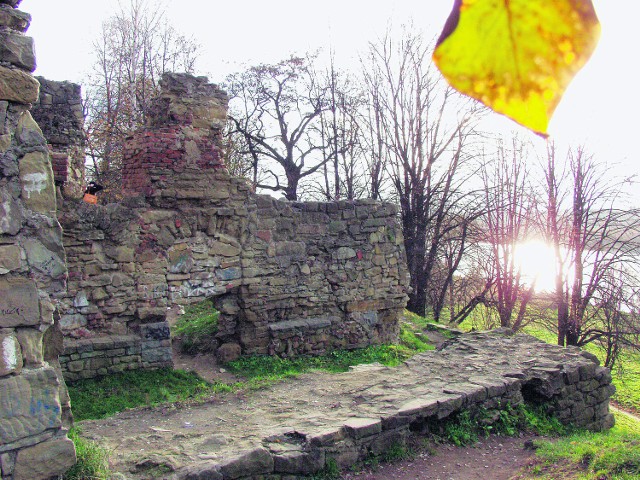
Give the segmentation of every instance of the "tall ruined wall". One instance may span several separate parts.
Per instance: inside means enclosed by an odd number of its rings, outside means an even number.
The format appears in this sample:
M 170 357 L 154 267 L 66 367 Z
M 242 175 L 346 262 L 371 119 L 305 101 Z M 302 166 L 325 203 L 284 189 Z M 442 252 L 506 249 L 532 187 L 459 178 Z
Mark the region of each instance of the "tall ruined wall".
M 32 110 L 32 116 L 40 127 L 48 143 L 55 183 L 63 197 L 81 198 L 84 190 L 85 178 L 85 158 L 84 149 L 85 143 L 83 130 L 84 122 L 84 116 L 80 85 L 68 82 L 60 82 L 48 80 L 42 77 L 36 77 L 40 84 L 40 90 L 39 97 Z
M 41 131 L 29 112 L 30 107 L 38 98 L 38 83 L 30 73 L 36 68 L 32 39 L 23 35 L 30 23 L 30 16 L 16 9 L 19 0 L 0 0 L 0 471 L 3 479 L 33 479 L 48 478 L 62 473 L 75 463 L 75 449 L 62 427 L 63 417 L 68 417 L 68 400 L 64 386 L 56 370 L 58 354 L 62 346 L 62 340 L 54 324 L 54 297 L 65 289 L 66 270 L 60 225 L 56 219 L 56 203 L 53 176 L 46 143 Z
M 245 180 L 230 176 L 224 166 L 221 133 L 226 115 L 226 95 L 202 78 L 173 74 L 162 79 L 163 93 L 147 126 L 125 144 L 124 188 L 128 198 L 120 204 L 103 205 L 67 204 L 60 218 L 63 225 L 69 266 L 69 290 L 61 299 L 65 307 L 60 322 L 66 334 L 66 354 L 61 358 L 70 380 L 126 369 L 170 364 L 169 333 L 166 321 L 167 308 L 213 298 L 221 314 L 219 322 L 219 354 L 225 359 L 240 353 L 314 354 L 338 347 L 354 348 L 397 338 L 398 317 L 406 303 L 407 277 L 402 239 L 394 206 L 370 201 L 323 203 L 292 203 L 254 194 Z

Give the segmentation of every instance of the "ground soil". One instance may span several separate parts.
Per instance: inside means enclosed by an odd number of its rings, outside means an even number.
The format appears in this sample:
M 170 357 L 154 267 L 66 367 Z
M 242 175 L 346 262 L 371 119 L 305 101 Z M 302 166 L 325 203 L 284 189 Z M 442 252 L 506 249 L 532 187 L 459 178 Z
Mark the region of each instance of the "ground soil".
M 413 458 L 409 460 L 382 465 L 353 474 L 345 474 L 344 478 L 351 480 L 407 480 L 411 479 L 448 480 L 506 480 L 520 478 L 520 471 L 532 462 L 535 452 L 524 445 L 530 445 L 533 436 L 515 437 L 507 437 L 491 436 L 481 440 L 472 447 L 458 447 L 451 445 L 442 445 L 424 450 Z

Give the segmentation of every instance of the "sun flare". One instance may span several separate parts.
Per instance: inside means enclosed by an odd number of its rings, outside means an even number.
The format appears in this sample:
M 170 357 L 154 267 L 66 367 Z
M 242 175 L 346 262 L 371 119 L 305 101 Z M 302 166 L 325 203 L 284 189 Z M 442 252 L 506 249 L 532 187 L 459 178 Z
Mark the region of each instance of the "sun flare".
M 523 281 L 529 285 L 535 281 L 535 292 L 552 291 L 555 285 L 555 274 L 556 270 L 555 261 L 555 254 L 553 248 L 548 244 L 540 240 L 531 240 L 522 243 L 517 246 L 515 252 L 515 261 L 521 272 Z

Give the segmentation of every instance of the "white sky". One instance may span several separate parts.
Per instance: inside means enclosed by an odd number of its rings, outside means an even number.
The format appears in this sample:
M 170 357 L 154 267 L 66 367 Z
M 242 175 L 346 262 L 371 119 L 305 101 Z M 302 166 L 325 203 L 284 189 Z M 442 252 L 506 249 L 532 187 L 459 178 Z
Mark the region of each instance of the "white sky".
M 190 2 L 166 1 L 166 11 L 173 25 L 181 32 L 192 35 L 204 47 L 197 73 L 208 75 L 211 81 L 220 83 L 228 73 L 254 63 L 275 62 L 295 53 L 301 54 L 322 47 L 333 47 L 340 64 L 356 63 L 358 53 L 363 51 L 367 42 L 383 34 L 389 21 L 396 26 L 410 21 L 425 32 L 427 38 L 437 36 L 453 4 L 453 0 L 320 0 L 312 2 L 301 0 L 248 0 L 231 3 L 214 0 L 194 0 Z M 616 166 L 616 170 L 625 175 L 640 174 L 638 142 L 640 135 L 640 63 L 637 49 L 640 45 L 640 1 L 593 0 L 602 25 L 602 37 L 594 56 L 570 86 L 550 125 L 550 133 L 561 145 L 583 143 L 600 159 Z M 118 0 L 23 0 L 20 8 L 34 17 L 28 34 L 35 38 L 38 63 L 36 74 L 55 80 L 70 80 L 80 84 L 91 66 L 91 45 L 103 21 L 117 8 Z M 513 128 L 510 123 L 495 114 L 496 129 Z

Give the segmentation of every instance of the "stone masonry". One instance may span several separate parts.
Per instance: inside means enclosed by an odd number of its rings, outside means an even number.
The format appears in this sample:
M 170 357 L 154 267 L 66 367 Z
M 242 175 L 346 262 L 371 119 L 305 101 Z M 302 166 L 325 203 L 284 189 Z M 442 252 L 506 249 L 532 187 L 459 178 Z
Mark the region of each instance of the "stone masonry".
M 125 412 L 107 420 L 83 422 L 83 434 L 119 452 L 112 459 L 115 469 L 133 479 L 159 478 L 176 480 L 265 478 L 281 480 L 316 474 L 332 461 L 343 469 L 406 443 L 410 436 L 438 434 L 444 420 L 466 410 L 486 423 L 498 418 L 498 412 L 510 405 L 514 407 L 522 403 L 542 407 L 565 423 L 597 431 L 612 427 L 614 419 L 609 412 L 609 397 L 614 391 L 608 369 L 600 367 L 576 348 L 564 348 L 544 343 L 532 337 L 503 331 L 466 334 L 449 341 L 437 351 L 422 353 L 394 369 L 378 365 L 362 365 L 342 374 L 308 374 L 251 394 L 219 396 L 212 402 L 172 409 Z
M 60 213 L 69 268 L 68 290 L 57 296 L 61 304 L 61 325 L 65 334 L 65 353 L 60 359 L 69 381 L 134 368 L 152 368 L 171 365 L 170 339 L 166 315 L 168 308 L 213 298 L 220 313 L 217 350 L 225 361 L 242 353 L 285 355 L 318 354 L 333 348 L 354 348 L 397 339 L 398 317 L 406 304 L 407 275 L 402 236 L 394 206 L 366 200 L 329 203 L 283 201 L 253 193 L 245 180 L 230 176 L 224 166 L 221 132 L 226 118 L 227 96 L 204 78 L 180 74 L 166 74 L 161 82 L 162 92 L 144 128 L 127 141 L 124 147 L 124 200 L 118 204 L 96 205 L 68 201 Z
M 32 39 L 24 35 L 30 23 L 30 16 L 16 9 L 19 0 L 0 0 L 0 475 L 2 479 L 25 480 L 48 478 L 61 474 L 75 463 L 75 450 L 62 425 L 70 421 L 69 403 L 57 358 L 62 349 L 62 338 L 54 318 L 54 297 L 65 290 L 67 273 L 61 228 L 56 218 L 56 199 L 52 170 L 46 141 L 29 111 L 38 98 L 39 83 L 31 74 L 36 66 Z
M 48 143 L 53 171 L 55 184 L 59 188 L 58 192 L 62 197 L 81 198 L 84 191 L 85 163 L 85 144 L 83 128 L 84 124 L 84 114 L 80 86 L 69 82 L 60 82 L 48 80 L 41 77 L 36 77 L 40 84 L 40 92 L 38 100 L 32 110 L 32 115 L 42 130 Z

